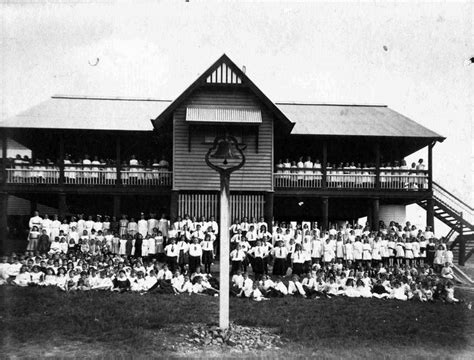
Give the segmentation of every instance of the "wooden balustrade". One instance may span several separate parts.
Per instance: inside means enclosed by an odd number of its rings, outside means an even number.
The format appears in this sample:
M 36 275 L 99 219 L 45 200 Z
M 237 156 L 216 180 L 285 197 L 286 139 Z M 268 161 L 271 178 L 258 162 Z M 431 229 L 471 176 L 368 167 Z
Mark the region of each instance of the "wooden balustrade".
M 71 165 L 67 164 L 64 168 L 64 185 L 85 185 L 89 186 L 96 185 L 107 185 L 112 186 L 117 185 L 117 170 L 115 166 L 89 165 Z M 16 168 L 7 169 L 7 183 L 14 184 L 58 184 L 60 177 L 60 171 L 59 167 L 53 166 L 37 166 L 33 165 L 27 167 L 23 166 Z M 172 172 L 160 168 L 149 170 L 142 167 L 127 166 L 127 168 L 120 171 L 121 180 L 121 184 L 132 186 L 171 186 L 172 182 Z
M 379 188 L 383 190 L 402 190 L 415 191 L 428 189 L 428 172 L 422 170 L 418 171 L 402 170 L 381 169 L 378 175 L 375 169 L 338 169 L 326 168 L 326 181 L 323 181 L 323 171 L 317 170 L 298 169 L 284 170 L 274 174 L 275 188 L 287 188 L 318 189 L 322 188 L 335 189 L 370 189 Z M 379 180 L 379 187 L 377 187 L 377 177 Z

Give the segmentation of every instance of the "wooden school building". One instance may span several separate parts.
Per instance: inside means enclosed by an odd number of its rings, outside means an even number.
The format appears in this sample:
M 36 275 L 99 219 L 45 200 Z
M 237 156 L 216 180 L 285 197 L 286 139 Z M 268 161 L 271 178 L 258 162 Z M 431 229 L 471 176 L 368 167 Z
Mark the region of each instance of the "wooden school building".
M 367 216 L 373 226 L 378 227 L 379 221 L 399 216 L 397 211 L 408 204 L 418 203 L 427 209 L 427 223 L 433 225 L 436 205 L 433 196 L 436 185 L 432 177 L 433 148 L 443 137 L 385 106 L 373 105 L 346 105 L 273 102 L 224 54 L 205 71 L 174 101 L 151 99 L 73 96 L 55 96 L 14 117 L 0 122 L 2 153 L 0 198 L 1 227 L 5 232 L 12 196 L 29 200 L 32 212 L 40 205 L 56 209 L 60 217 L 78 213 L 138 216 L 140 212 L 166 213 L 173 220 L 177 215 L 218 216 L 219 175 L 206 165 L 204 157 L 216 136 L 227 133 L 234 136 L 245 149 L 246 164 L 231 176 L 231 218 L 265 218 L 268 223 L 274 220 L 299 221 L 317 221 L 325 229 L 331 222 L 356 219 Z M 427 149 L 426 168 L 415 172 L 394 170 L 388 166 L 423 148 Z M 308 157 L 321 165 L 312 171 L 282 167 L 280 163 Z M 20 144 L 31 151 L 32 157 L 29 161 L 9 159 L 8 144 Z

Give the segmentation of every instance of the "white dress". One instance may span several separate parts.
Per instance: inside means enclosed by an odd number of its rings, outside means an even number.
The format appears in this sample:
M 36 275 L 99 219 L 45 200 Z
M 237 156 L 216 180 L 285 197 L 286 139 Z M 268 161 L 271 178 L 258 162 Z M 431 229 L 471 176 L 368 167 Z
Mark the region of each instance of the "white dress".
M 125 239 L 120 239 L 119 255 L 125 255 L 126 253 L 126 246 L 127 240 Z
M 344 255 L 344 259 L 350 261 L 354 260 L 353 248 L 353 244 L 350 242 L 346 242 L 348 243 L 344 244 L 344 250 L 345 254 Z
M 372 260 L 372 251 L 371 247 L 369 243 L 364 243 L 362 246 L 363 254 L 362 258 L 364 259 L 362 260 Z
M 141 250 L 142 252 L 142 256 L 145 257 L 149 255 L 149 244 L 150 242 L 154 242 L 154 239 L 153 241 L 149 241 L 149 239 L 145 238 L 142 241 L 142 246 Z
M 381 242 L 379 241 L 375 241 L 373 244 L 372 255 L 372 259 L 375 260 L 381 260 Z
M 359 241 L 355 241 L 353 245 L 353 249 L 354 259 L 357 260 L 362 260 L 362 254 L 363 246 L 361 242 Z

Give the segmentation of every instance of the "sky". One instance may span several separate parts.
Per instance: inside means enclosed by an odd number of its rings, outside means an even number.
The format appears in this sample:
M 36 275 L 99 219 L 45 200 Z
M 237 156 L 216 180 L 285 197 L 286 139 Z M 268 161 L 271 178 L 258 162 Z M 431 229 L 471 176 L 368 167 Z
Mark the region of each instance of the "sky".
M 55 94 L 119 96 L 174 99 L 224 52 L 239 66 L 245 65 L 247 74 L 272 101 L 298 101 L 322 103 L 384 104 L 446 137 L 445 141 L 434 147 L 434 179 L 473 205 L 474 201 L 474 170 L 473 85 L 474 67 L 467 60 L 474 55 L 473 5 L 469 2 L 449 3 L 417 3 L 401 4 L 381 2 L 360 3 L 188 1 L 35 1 L 4 1 L 1 6 L 0 59 L 0 121 L 23 111 Z M 427 158 L 427 150 L 408 159 Z

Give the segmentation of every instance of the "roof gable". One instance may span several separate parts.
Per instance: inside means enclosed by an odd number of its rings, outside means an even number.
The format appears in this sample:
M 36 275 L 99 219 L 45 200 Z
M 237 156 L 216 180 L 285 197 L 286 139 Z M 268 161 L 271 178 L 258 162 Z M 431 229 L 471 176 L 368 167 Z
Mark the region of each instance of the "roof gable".
M 289 133 L 294 125 L 278 107 L 265 95 L 227 55 L 224 54 L 213 64 L 177 98 L 152 122 L 155 128 L 161 127 L 171 116 L 174 110 L 184 102 L 198 87 L 210 84 L 230 86 L 241 86 L 248 87 L 256 96 L 275 116 L 282 124 Z

